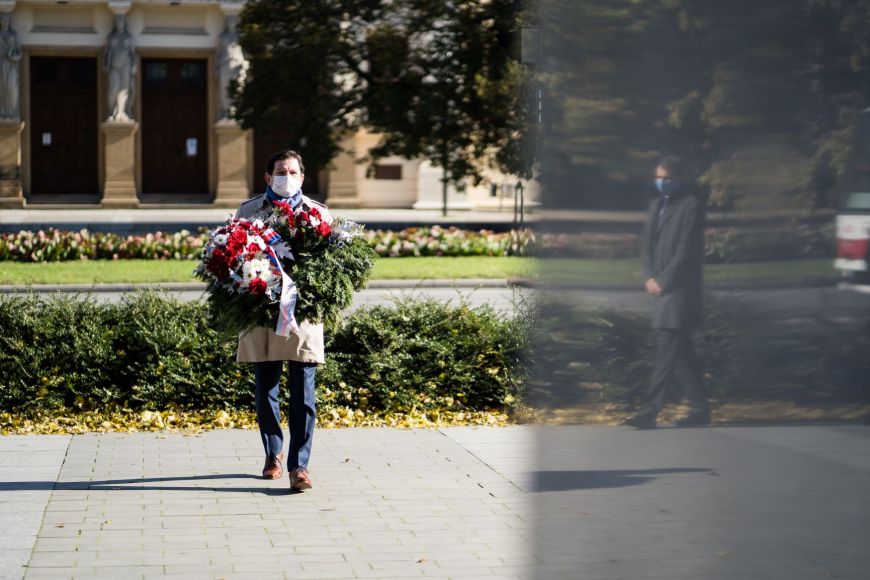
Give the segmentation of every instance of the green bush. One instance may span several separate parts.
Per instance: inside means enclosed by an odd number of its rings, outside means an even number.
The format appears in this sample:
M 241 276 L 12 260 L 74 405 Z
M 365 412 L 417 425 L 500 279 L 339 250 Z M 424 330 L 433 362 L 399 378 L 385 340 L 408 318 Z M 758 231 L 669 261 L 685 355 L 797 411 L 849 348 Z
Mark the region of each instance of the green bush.
M 354 312 L 327 339 L 327 363 L 319 368 L 317 398 L 324 411 L 333 406 L 372 411 L 486 410 L 524 399 L 535 406 L 558 407 L 593 402 L 636 403 L 646 387 L 654 356 L 653 338 L 648 316 L 639 312 L 592 309 L 547 299 L 534 309 L 521 306 L 516 317 L 503 316 L 491 309 L 404 299 L 391 306 Z M 249 365 L 235 364 L 236 337 L 210 327 L 204 303 L 180 302 L 155 293 L 137 293 L 116 304 L 101 304 L 88 297 L 0 295 L 0 409 L 24 412 L 107 409 L 160 410 L 169 409 L 253 409 L 253 376 Z M 705 320 L 694 341 L 705 362 L 710 396 L 719 401 L 776 400 L 815 404 L 870 401 L 870 358 L 870 324 L 818 319 L 805 314 L 800 321 L 764 312 L 740 299 L 708 299 Z
M 489 307 L 472 308 L 465 304 L 453 306 L 433 300 L 417 301 L 399 300 L 394 307 L 376 307 L 353 315 L 334 337 L 328 348 L 330 363 L 325 370 L 332 379 L 328 383 L 340 386 L 348 403 L 357 408 L 370 407 L 392 411 L 425 410 L 435 408 L 445 408 L 478 410 L 499 407 L 506 401 L 519 396 L 524 380 L 525 335 L 518 320 L 505 320 Z
M 234 347 L 229 336 L 221 336 L 208 327 L 203 305 L 168 300 L 153 293 L 141 293 L 129 297 L 119 304 L 98 304 L 90 297 L 56 295 L 45 299 L 32 295 L 5 296 L 0 301 L 0 372 L 0 406 L 4 408 L 68 408 L 88 410 L 107 405 L 146 409 L 164 408 L 169 405 L 212 407 L 217 406 L 234 407 L 252 402 L 249 377 L 233 362 Z
M 235 363 L 236 336 L 218 331 L 209 324 L 207 306 L 198 302 L 182 302 L 151 292 L 131 294 L 119 304 L 99 304 L 89 297 L 13 295 L 0 298 L 0 407 L 5 410 L 42 410 L 116 408 L 151 410 L 175 407 L 191 409 L 253 409 L 253 374 L 249 366 Z M 424 302 L 401 301 L 394 308 L 381 307 L 351 315 L 327 341 L 327 362 L 318 372 L 318 396 L 322 404 L 377 410 L 444 408 L 476 410 L 502 406 L 516 396 L 522 384 L 522 336 L 513 320 L 502 320 L 492 309 Z
M 790 259 L 833 258 L 836 248 L 834 224 L 796 224 L 789 227 L 720 228 L 707 230 L 705 236 L 705 262 L 710 263 L 728 263 L 783 260 Z
M 800 312 L 785 316 L 768 313 L 738 298 L 727 299 L 706 297 L 705 321 L 694 336 L 695 348 L 704 360 L 706 383 L 710 396 L 719 402 L 759 400 L 787 401 L 809 404 L 844 402 L 865 402 L 870 400 L 870 359 L 865 355 L 870 349 L 870 318 L 854 324 L 816 318 Z M 535 337 L 536 370 L 530 387 L 529 401 L 533 406 L 564 407 L 590 402 L 636 403 L 645 392 L 654 360 L 654 335 L 648 315 L 636 311 L 596 309 L 554 299 L 543 301 L 539 309 Z M 673 400 L 682 395 L 675 380 L 669 394 Z

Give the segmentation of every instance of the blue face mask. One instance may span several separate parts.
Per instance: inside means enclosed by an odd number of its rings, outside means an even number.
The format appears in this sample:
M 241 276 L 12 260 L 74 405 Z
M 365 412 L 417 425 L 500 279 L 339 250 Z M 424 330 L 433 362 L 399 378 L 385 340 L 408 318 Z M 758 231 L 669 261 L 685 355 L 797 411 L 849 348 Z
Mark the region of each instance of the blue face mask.
M 669 196 L 679 191 L 681 187 L 681 182 L 678 180 L 666 180 L 662 178 L 655 178 L 655 185 L 658 191 L 663 195 Z

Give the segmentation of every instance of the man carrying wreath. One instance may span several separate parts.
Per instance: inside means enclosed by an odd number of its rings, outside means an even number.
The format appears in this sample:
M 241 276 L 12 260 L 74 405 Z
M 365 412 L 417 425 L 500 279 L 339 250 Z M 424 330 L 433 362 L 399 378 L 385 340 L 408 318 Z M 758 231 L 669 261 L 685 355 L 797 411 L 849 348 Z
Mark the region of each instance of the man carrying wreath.
M 279 400 L 279 388 L 285 360 L 290 393 L 289 416 L 290 441 L 287 462 L 291 488 L 299 491 L 312 488 L 312 482 L 307 468 L 310 457 L 315 426 L 315 378 L 317 365 L 324 363 L 324 325 L 301 320 L 296 330 L 286 337 L 278 336 L 273 328 L 257 327 L 241 333 L 238 340 L 237 362 L 253 363 L 256 387 L 256 410 L 260 432 L 266 457 L 262 476 L 267 479 L 278 479 L 282 477 L 283 445 Z M 295 210 L 299 208 L 308 211 L 316 208 L 326 222 L 332 221 L 327 208 L 303 195 L 301 188 L 304 178 L 304 166 L 301 156 L 293 150 L 285 150 L 272 155 L 267 162 L 265 177 L 267 187 L 264 193 L 241 204 L 235 215 L 236 219 L 265 219 L 271 214 L 276 202 L 287 202 Z

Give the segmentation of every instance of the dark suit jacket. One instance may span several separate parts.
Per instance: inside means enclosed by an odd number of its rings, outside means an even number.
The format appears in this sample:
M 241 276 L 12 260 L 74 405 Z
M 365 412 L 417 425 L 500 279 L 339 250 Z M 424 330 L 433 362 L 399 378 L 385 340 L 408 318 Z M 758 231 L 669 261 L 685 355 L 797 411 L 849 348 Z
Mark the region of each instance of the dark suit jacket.
M 654 298 L 653 317 L 653 328 L 664 329 L 692 328 L 700 324 L 703 302 L 702 265 L 704 252 L 704 206 L 693 195 L 685 195 L 671 200 L 661 219 L 657 218 L 661 200 L 655 199 L 650 205 L 642 238 L 642 257 L 645 279 L 654 278 L 662 288 L 663 296 Z

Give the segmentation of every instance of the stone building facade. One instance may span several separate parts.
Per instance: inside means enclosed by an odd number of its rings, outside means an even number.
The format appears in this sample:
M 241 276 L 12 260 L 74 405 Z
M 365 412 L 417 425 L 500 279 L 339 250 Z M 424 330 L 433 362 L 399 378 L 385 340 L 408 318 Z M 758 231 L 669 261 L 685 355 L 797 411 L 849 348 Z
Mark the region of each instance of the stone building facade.
M 0 208 L 43 207 L 234 207 L 263 188 L 263 162 L 277 145 L 241 128 L 234 120 L 226 91 L 230 78 L 244 79 L 248 68 L 237 42 L 235 24 L 243 2 L 213 0 L 0 0 Z M 336 207 L 433 208 L 441 206 L 440 170 L 421 160 L 383 159 L 373 174 L 355 160 L 377 141 L 377 136 L 361 131 L 344 138 L 344 153 L 334 160 L 331 168 L 308 176 L 312 193 Z M 516 179 L 493 174 L 486 185 L 461 192 L 449 190 L 449 205 L 454 209 L 494 209 L 511 207 Z

